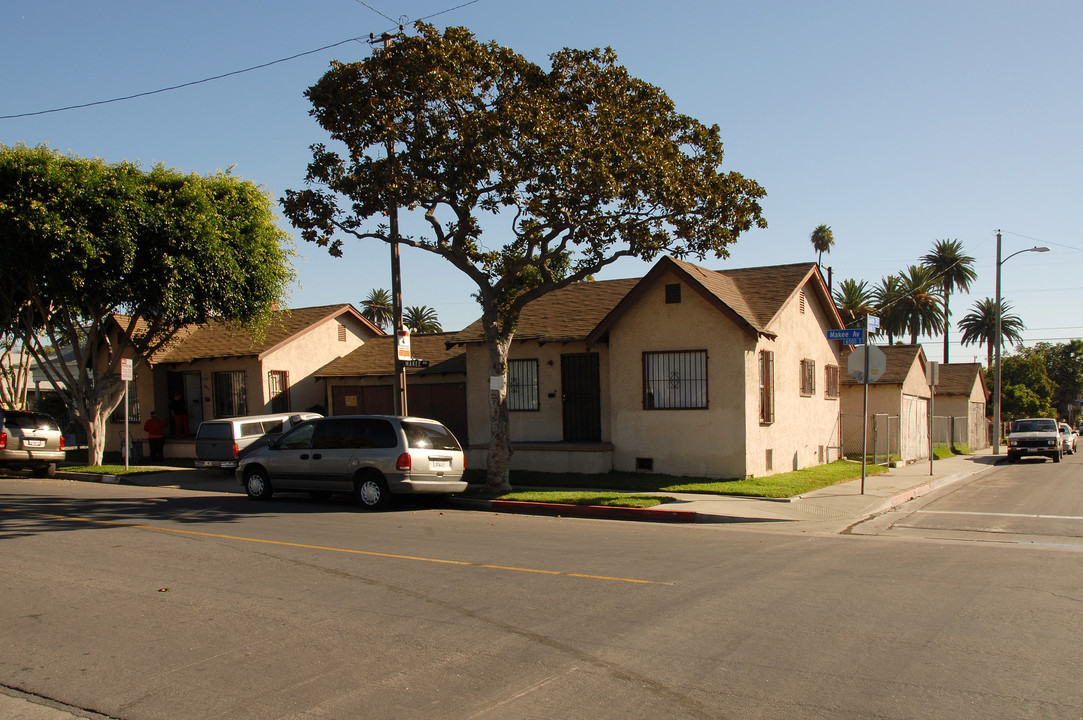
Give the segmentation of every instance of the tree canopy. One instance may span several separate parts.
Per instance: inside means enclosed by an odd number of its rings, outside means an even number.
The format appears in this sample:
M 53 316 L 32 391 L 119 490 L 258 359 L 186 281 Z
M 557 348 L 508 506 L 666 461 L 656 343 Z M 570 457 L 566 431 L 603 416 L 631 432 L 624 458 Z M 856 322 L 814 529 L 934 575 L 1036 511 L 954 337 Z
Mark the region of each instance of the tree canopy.
M 922 263 L 932 270 L 941 288 L 943 306 L 942 310 L 944 321 L 944 347 L 943 360 L 945 364 L 949 362 L 950 312 L 950 295 L 955 290 L 966 292 L 977 276 L 974 266 L 975 259 L 964 252 L 962 244 L 957 240 L 938 240 L 931 251 L 922 257 Z
M 59 154 L 44 146 L 32 148 L 0 146 L 0 249 L 6 261 L 0 267 L 0 316 L 42 366 L 89 435 L 93 460 L 101 460 L 106 418 L 121 399 L 123 386 L 118 377 L 120 357 L 132 355 L 136 368 L 182 328 L 217 317 L 256 327 L 267 321 L 293 279 L 287 235 L 277 226 L 269 197 L 253 183 L 221 172 L 206 177 L 157 166 L 147 171 L 130 162 L 114 163 Z M 73 373 L 52 349 L 70 349 L 78 371 Z
M 738 173 L 721 171 L 723 148 L 719 130 L 678 112 L 663 90 L 630 76 L 611 49 L 561 50 L 551 55 L 548 70 L 495 43 L 481 43 L 465 28 L 448 28 L 442 35 L 430 25 L 418 23 L 416 37 L 401 36 L 360 63 L 334 65 L 307 93 L 315 117 L 337 145 L 315 144 L 304 190 L 287 191 L 283 208 L 303 237 L 341 255 L 342 236 L 396 242 L 440 255 L 476 283 L 492 376 L 505 377 L 507 353 L 522 307 L 544 293 L 590 276 L 624 256 L 651 260 L 660 254 L 724 257 L 741 232 L 766 225 L 759 203 L 764 189 Z M 504 388 L 490 392 L 491 441 L 488 478 L 491 488 L 506 487 L 510 447 Z M 421 230 L 396 236 L 398 210 L 422 215 Z

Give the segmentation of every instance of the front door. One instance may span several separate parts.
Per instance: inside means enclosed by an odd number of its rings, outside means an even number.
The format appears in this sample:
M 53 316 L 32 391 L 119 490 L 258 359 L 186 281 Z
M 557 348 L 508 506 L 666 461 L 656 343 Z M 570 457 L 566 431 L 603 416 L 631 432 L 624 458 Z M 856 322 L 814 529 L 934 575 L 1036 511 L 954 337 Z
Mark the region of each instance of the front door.
M 561 360 L 563 423 L 563 438 L 565 442 L 597 442 L 601 440 L 601 424 L 599 355 L 595 353 L 563 354 Z

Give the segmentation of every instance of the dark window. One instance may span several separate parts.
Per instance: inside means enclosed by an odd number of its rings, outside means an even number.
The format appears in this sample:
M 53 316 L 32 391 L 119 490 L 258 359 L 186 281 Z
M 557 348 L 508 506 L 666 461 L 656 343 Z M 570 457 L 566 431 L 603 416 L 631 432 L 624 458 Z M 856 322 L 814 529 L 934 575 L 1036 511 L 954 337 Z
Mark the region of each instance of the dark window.
M 230 372 L 212 372 L 214 411 L 214 417 L 231 417 L 248 415 L 247 406 L 246 380 L 244 371 L 234 371 Z
M 665 304 L 677 304 L 681 303 L 681 290 L 682 286 L 679 284 L 667 284 L 665 287 Z
M 312 446 L 312 440 L 315 427 L 315 423 L 306 423 L 301 425 L 282 437 L 280 444 L 280 448 L 288 450 L 310 449 Z
M 840 368 L 836 365 L 827 365 L 825 368 L 825 397 L 830 398 L 838 398 L 840 395 Z
M 801 374 L 800 383 L 801 389 L 800 391 L 802 396 L 812 396 L 815 392 L 815 361 L 810 359 L 803 359 L 800 364 L 800 370 Z
M 217 439 L 219 440 L 232 438 L 232 427 L 231 423 L 225 422 L 204 422 L 200 424 L 197 433 L 197 439 Z
M 290 408 L 290 403 L 288 373 L 287 371 L 273 371 L 268 371 L 268 386 L 269 396 L 271 400 L 271 411 L 276 413 L 289 412 Z
M 424 423 L 413 421 L 403 421 L 402 426 L 407 439 L 407 443 L 409 448 L 457 451 L 461 449 L 457 441 L 451 432 L 442 425 L 431 423 Z
M 704 349 L 695 351 L 649 352 L 643 354 L 644 380 L 644 409 L 703 409 L 708 407 L 707 376 L 707 353 Z
M 539 409 L 538 374 L 538 362 L 535 358 L 530 360 L 509 360 L 507 365 L 508 373 L 507 406 L 509 411 L 535 411 Z
M 774 419 L 773 356 L 773 351 L 760 351 L 759 356 L 760 415 L 760 422 L 764 424 L 773 423 Z
M 140 419 L 140 407 L 138 397 L 133 394 L 129 394 L 128 411 L 128 417 L 129 423 L 139 423 Z M 124 404 L 123 399 L 116 409 L 110 414 L 110 423 L 124 423 Z

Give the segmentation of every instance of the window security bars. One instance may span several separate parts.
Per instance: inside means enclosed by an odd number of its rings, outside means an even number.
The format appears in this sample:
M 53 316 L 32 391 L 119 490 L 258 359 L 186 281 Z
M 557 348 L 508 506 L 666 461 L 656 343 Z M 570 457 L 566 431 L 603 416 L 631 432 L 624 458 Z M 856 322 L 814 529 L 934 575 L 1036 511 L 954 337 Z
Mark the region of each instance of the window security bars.
M 707 350 L 696 351 L 648 352 L 643 354 L 644 378 L 644 409 L 704 409 L 708 407 L 707 377 Z

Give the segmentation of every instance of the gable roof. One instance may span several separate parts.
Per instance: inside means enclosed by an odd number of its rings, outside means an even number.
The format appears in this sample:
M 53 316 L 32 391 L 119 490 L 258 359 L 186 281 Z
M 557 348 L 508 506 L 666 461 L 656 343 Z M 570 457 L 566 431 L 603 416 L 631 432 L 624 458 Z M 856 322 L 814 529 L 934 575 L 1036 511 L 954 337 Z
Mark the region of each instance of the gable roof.
M 579 282 L 550 292 L 527 304 L 521 312 L 514 339 L 518 341 L 553 342 L 582 341 L 598 324 L 639 281 L 638 279 L 620 279 L 616 280 Z M 485 342 L 480 318 L 447 341 L 457 343 L 472 343 Z
M 844 325 L 816 264 L 812 262 L 714 271 L 667 256 L 661 259 L 634 288 L 592 332 L 587 341 L 592 343 L 601 340 L 605 334 L 659 276 L 670 271 L 682 279 L 702 297 L 728 317 L 739 327 L 754 338 L 761 336 L 773 337 L 777 334 L 767 328 L 790 300 L 809 284 L 829 314 L 829 327 L 841 329 Z
M 395 337 L 388 335 L 374 338 L 348 354 L 331 362 L 314 374 L 318 378 L 374 376 L 393 376 L 395 372 Z M 429 368 L 406 368 L 408 374 L 426 375 L 467 372 L 465 352 L 461 347 L 449 347 L 448 339 L 456 333 L 439 333 L 430 335 L 410 335 L 411 356 L 431 362 Z
M 936 388 L 937 395 L 962 395 L 969 396 L 972 392 L 976 381 L 980 384 L 983 394 L 987 397 L 989 393 L 985 384 L 982 364 L 978 363 L 950 363 L 939 365 L 939 382 Z
M 195 328 L 155 355 L 152 362 L 160 364 L 184 363 L 202 359 L 233 357 L 255 356 L 259 359 L 324 323 L 330 322 L 343 315 L 350 315 L 378 335 L 383 335 L 382 331 L 348 303 L 275 311 L 261 338 L 255 338 L 240 326 L 220 320 L 215 320 Z
M 878 385 L 895 384 L 903 384 L 917 360 L 923 371 L 925 366 L 925 358 L 922 345 L 887 345 L 878 347 L 886 356 L 885 371 L 874 384 Z M 858 385 L 857 381 L 847 373 L 842 373 L 842 385 Z M 845 367 L 853 350 L 844 347 L 841 358 L 841 365 Z

